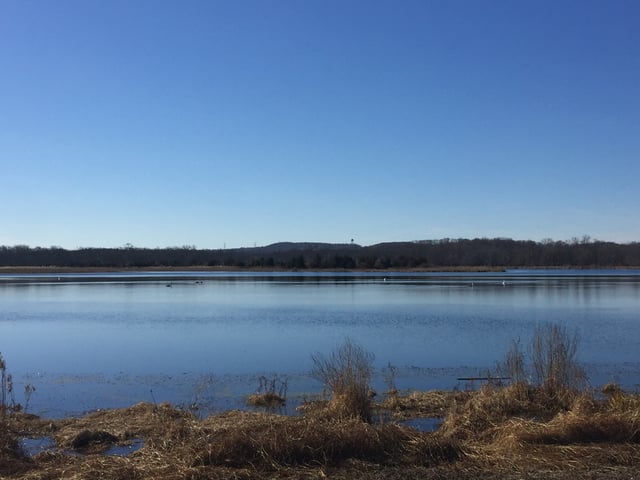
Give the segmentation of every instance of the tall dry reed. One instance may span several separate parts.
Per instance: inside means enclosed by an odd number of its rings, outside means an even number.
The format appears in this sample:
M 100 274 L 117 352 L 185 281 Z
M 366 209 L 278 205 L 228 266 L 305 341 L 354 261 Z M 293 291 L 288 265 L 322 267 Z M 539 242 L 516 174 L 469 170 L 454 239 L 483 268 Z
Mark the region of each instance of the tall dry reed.
M 372 410 L 372 403 L 369 395 L 374 356 L 348 338 L 328 356 L 318 353 L 312 355 L 313 368 L 311 373 L 313 377 L 322 382 L 331 393 L 330 409 L 339 416 L 359 418 L 368 422 L 371 420 Z

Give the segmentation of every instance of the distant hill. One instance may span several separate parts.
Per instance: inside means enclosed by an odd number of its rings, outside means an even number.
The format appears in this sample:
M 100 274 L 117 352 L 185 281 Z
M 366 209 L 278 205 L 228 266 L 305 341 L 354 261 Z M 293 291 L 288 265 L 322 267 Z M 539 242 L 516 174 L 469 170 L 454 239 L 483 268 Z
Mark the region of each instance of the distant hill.
M 197 249 L 193 247 L 183 247 L 148 249 L 128 245 L 121 248 L 86 248 L 70 250 L 55 247 L 47 248 L 22 246 L 0 246 L 0 267 L 130 268 L 195 267 L 273 269 L 424 269 L 457 268 L 490 269 L 504 267 L 579 267 L 640 267 L 640 242 L 621 244 L 592 240 L 586 237 L 566 242 L 549 240 L 541 242 L 526 241 L 501 238 L 423 240 L 408 242 L 390 242 L 367 246 L 310 242 L 282 242 L 260 247 L 227 249 Z
M 338 244 L 310 242 L 281 242 L 258 248 L 263 252 L 271 254 L 294 251 L 325 251 L 340 250 L 346 248 L 362 248 L 358 245 L 354 244 L 346 244 L 342 243 Z

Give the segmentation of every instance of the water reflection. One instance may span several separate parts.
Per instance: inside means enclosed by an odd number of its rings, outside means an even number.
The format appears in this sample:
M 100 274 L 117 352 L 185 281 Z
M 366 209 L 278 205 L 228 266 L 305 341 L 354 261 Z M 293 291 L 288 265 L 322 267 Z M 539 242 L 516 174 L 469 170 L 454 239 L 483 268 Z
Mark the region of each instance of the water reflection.
M 637 364 L 637 346 L 640 341 L 640 275 L 615 272 L 578 274 L 574 272 L 485 274 L 408 274 L 404 273 L 364 274 L 252 274 L 248 273 L 204 274 L 200 272 L 154 274 L 135 274 L 68 275 L 54 281 L 49 276 L 0 276 L 0 350 L 17 378 L 42 374 L 42 378 L 103 376 L 93 384 L 100 395 L 86 394 L 95 402 L 105 398 L 128 405 L 132 398 L 148 401 L 150 386 L 132 397 L 133 383 L 123 383 L 123 376 L 167 375 L 174 379 L 184 375 L 250 376 L 262 373 L 301 375 L 310 369 L 310 353 L 329 351 L 348 336 L 375 353 L 378 369 L 390 362 L 405 369 L 464 369 L 460 377 L 494 366 L 514 338 L 528 339 L 535 326 L 544 322 L 557 322 L 580 331 L 582 339 L 580 357 L 602 378 L 616 376 L 620 365 Z M 405 383 L 427 388 L 423 378 L 408 375 Z M 105 386 L 109 383 L 127 387 L 113 398 Z M 623 380 L 629 384 L 639 383 L 624 369 Z M 39 387 L 37 396 L 47 394 Z M 248 394 L 256 386 L 248 385 Z

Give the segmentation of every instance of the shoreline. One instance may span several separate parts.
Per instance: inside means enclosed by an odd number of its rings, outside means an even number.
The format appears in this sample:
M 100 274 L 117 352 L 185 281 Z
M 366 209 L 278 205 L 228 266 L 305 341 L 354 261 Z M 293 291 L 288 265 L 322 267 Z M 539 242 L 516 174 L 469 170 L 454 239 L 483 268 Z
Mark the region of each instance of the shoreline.
M 61 419 L 83 415 L 92 411 L 117 409 L 139 402 L 155 402 L 183 406 L 197 405 L 201 413 L 232 410 L 250 410 L 246 403 L 247 398 L 259 390 L 260 378 L 288 382 L 288 403 L 281 413 L 295 416 L 295 409 L 307 399 L 322 396 L 322 386 L 306 371 L 289 371 L 283 372 L 259 371 L 243 373 L 197 372 L 149 372 L 145 373 L 103 372 L 86 373 L 68 372 L 27 372 L 11 369 L 17 400 L 22 401 L 24 385 L 31 384 L 36 390 L 29 402 L 29 412 L 50 418 Z M 412 365 L 394 365 L 394 382 L 398 391 L 404 395 L 425 390 L 450 391 L 477 390 L 484 383 L 477 381 L 458 380 L 462 378 L 482 376 L 493 368 L 492 364 L 472 366 L 420 367 Z M 592 386 L 590 392 L 597 391 L 601 386 L 614 380 L 625 390 L 635 390 L 640 372 L 640 363 L 612 365 L 606 364 L 583 364 Z M 377 392 L 376 400 L 383 396 L 387 388 L 386 371 L 382 364 L 372 369 L 371 390 Z
M 0 273 L 15 274 L 46 273 L 103 273 L 124 272 L 128 273 L 145 272 L 262 272 L 275 272 L 280 273 L 293 272 L 307 272 L 311 273 L 318 272 L 324 273 L 336 272 L 340 273 L 347 272 L 369 272 L 382 274 L 392 272 L 418 273 L 423 272 L 468 272 L 472 273 L 493 272 L 503 272 L 507 269 L 500 267 L 445 267 L 441 268 L 399 269 L 378 270 L 374 269 L 284 269 L 260 267 L 188 266 L 183 267 L 165 266 L 120 268 L 114 267 L 67 267 L 45 266 L 34 267 L 26 266 L 6 266 L 0 268 Z
M 483 266 L 414 268 L 380 269 L 283 269 L 260 267 L 189 266 L 182 267 L 168 266 L 138 267 L 127 267 L 123 268 L 113 267 L 23 266 L 0 266 L 0 274 L 54 274 L 58 273 L 69 274 L 109 273 L 182 272 L 201 272 L 205 273 L 214 272 L 225 272 L 236 273 L 240 272 L 277 273 L 298 273 L 302 272 L 313 273 L 378 273 L 382 276 L 386 273 L 491 273 L 504 273 L 508 270 L 546 270 L 550 271 L 573 270 L 579 271 L 596 270 L 619 270 L 640 271 L 640 267 L 608 266 L 530 266 L 508 267 L 487 267 Z
M 569 480 L 590 479 L 633 479 L 640 467 L 640 437 L 635 426 L 640 404 L 640 395 L 624 392 L 614 385 L 608 385 L 602 398 L 571 390 L 551 392 L 525 384 L 494 386 L 489 384 L 477 391 L 415 391 L 404 395 L 388 390 L 374 408 L 381 413 L 370 422 L 335 411 L 334 399 L 310 402 L 294 416 L 285 416 L 267 408 L 257 408 L 252 411 L 224 410 L 201 418 L 194 412 L 165 403 L 142 402 L 123 408 L 99 410 L 77 417 L 54 420 L 18 411 L 0 411 L 0 473 L 6 479 L 61 478 L 204 478 L 281 479 L 306 478 L 349 478 L 369 480 L 384 478 L 429 479 L 443 478 L 509 480 L 517 478 Z M 411 423 L 408 419 L 426 420 Z

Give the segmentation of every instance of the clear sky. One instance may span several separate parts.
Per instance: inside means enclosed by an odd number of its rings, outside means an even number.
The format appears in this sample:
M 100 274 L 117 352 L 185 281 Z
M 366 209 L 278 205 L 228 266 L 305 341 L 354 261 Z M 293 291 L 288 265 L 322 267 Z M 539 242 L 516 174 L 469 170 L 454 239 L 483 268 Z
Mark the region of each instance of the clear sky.
M 474 0 L 408 1 L 342 0 L 39 0 L 0 0 L 0 244 L 73 247 L 133 245 L 143 247 L 195 245 L 199 248 L 241 247 L 288 241 L 354 242 L 365 245 L 386 241 L 467 237 L 564 240 L 581 235 L 621 242 L 640 241 L 640 2 L 633 0 Z

